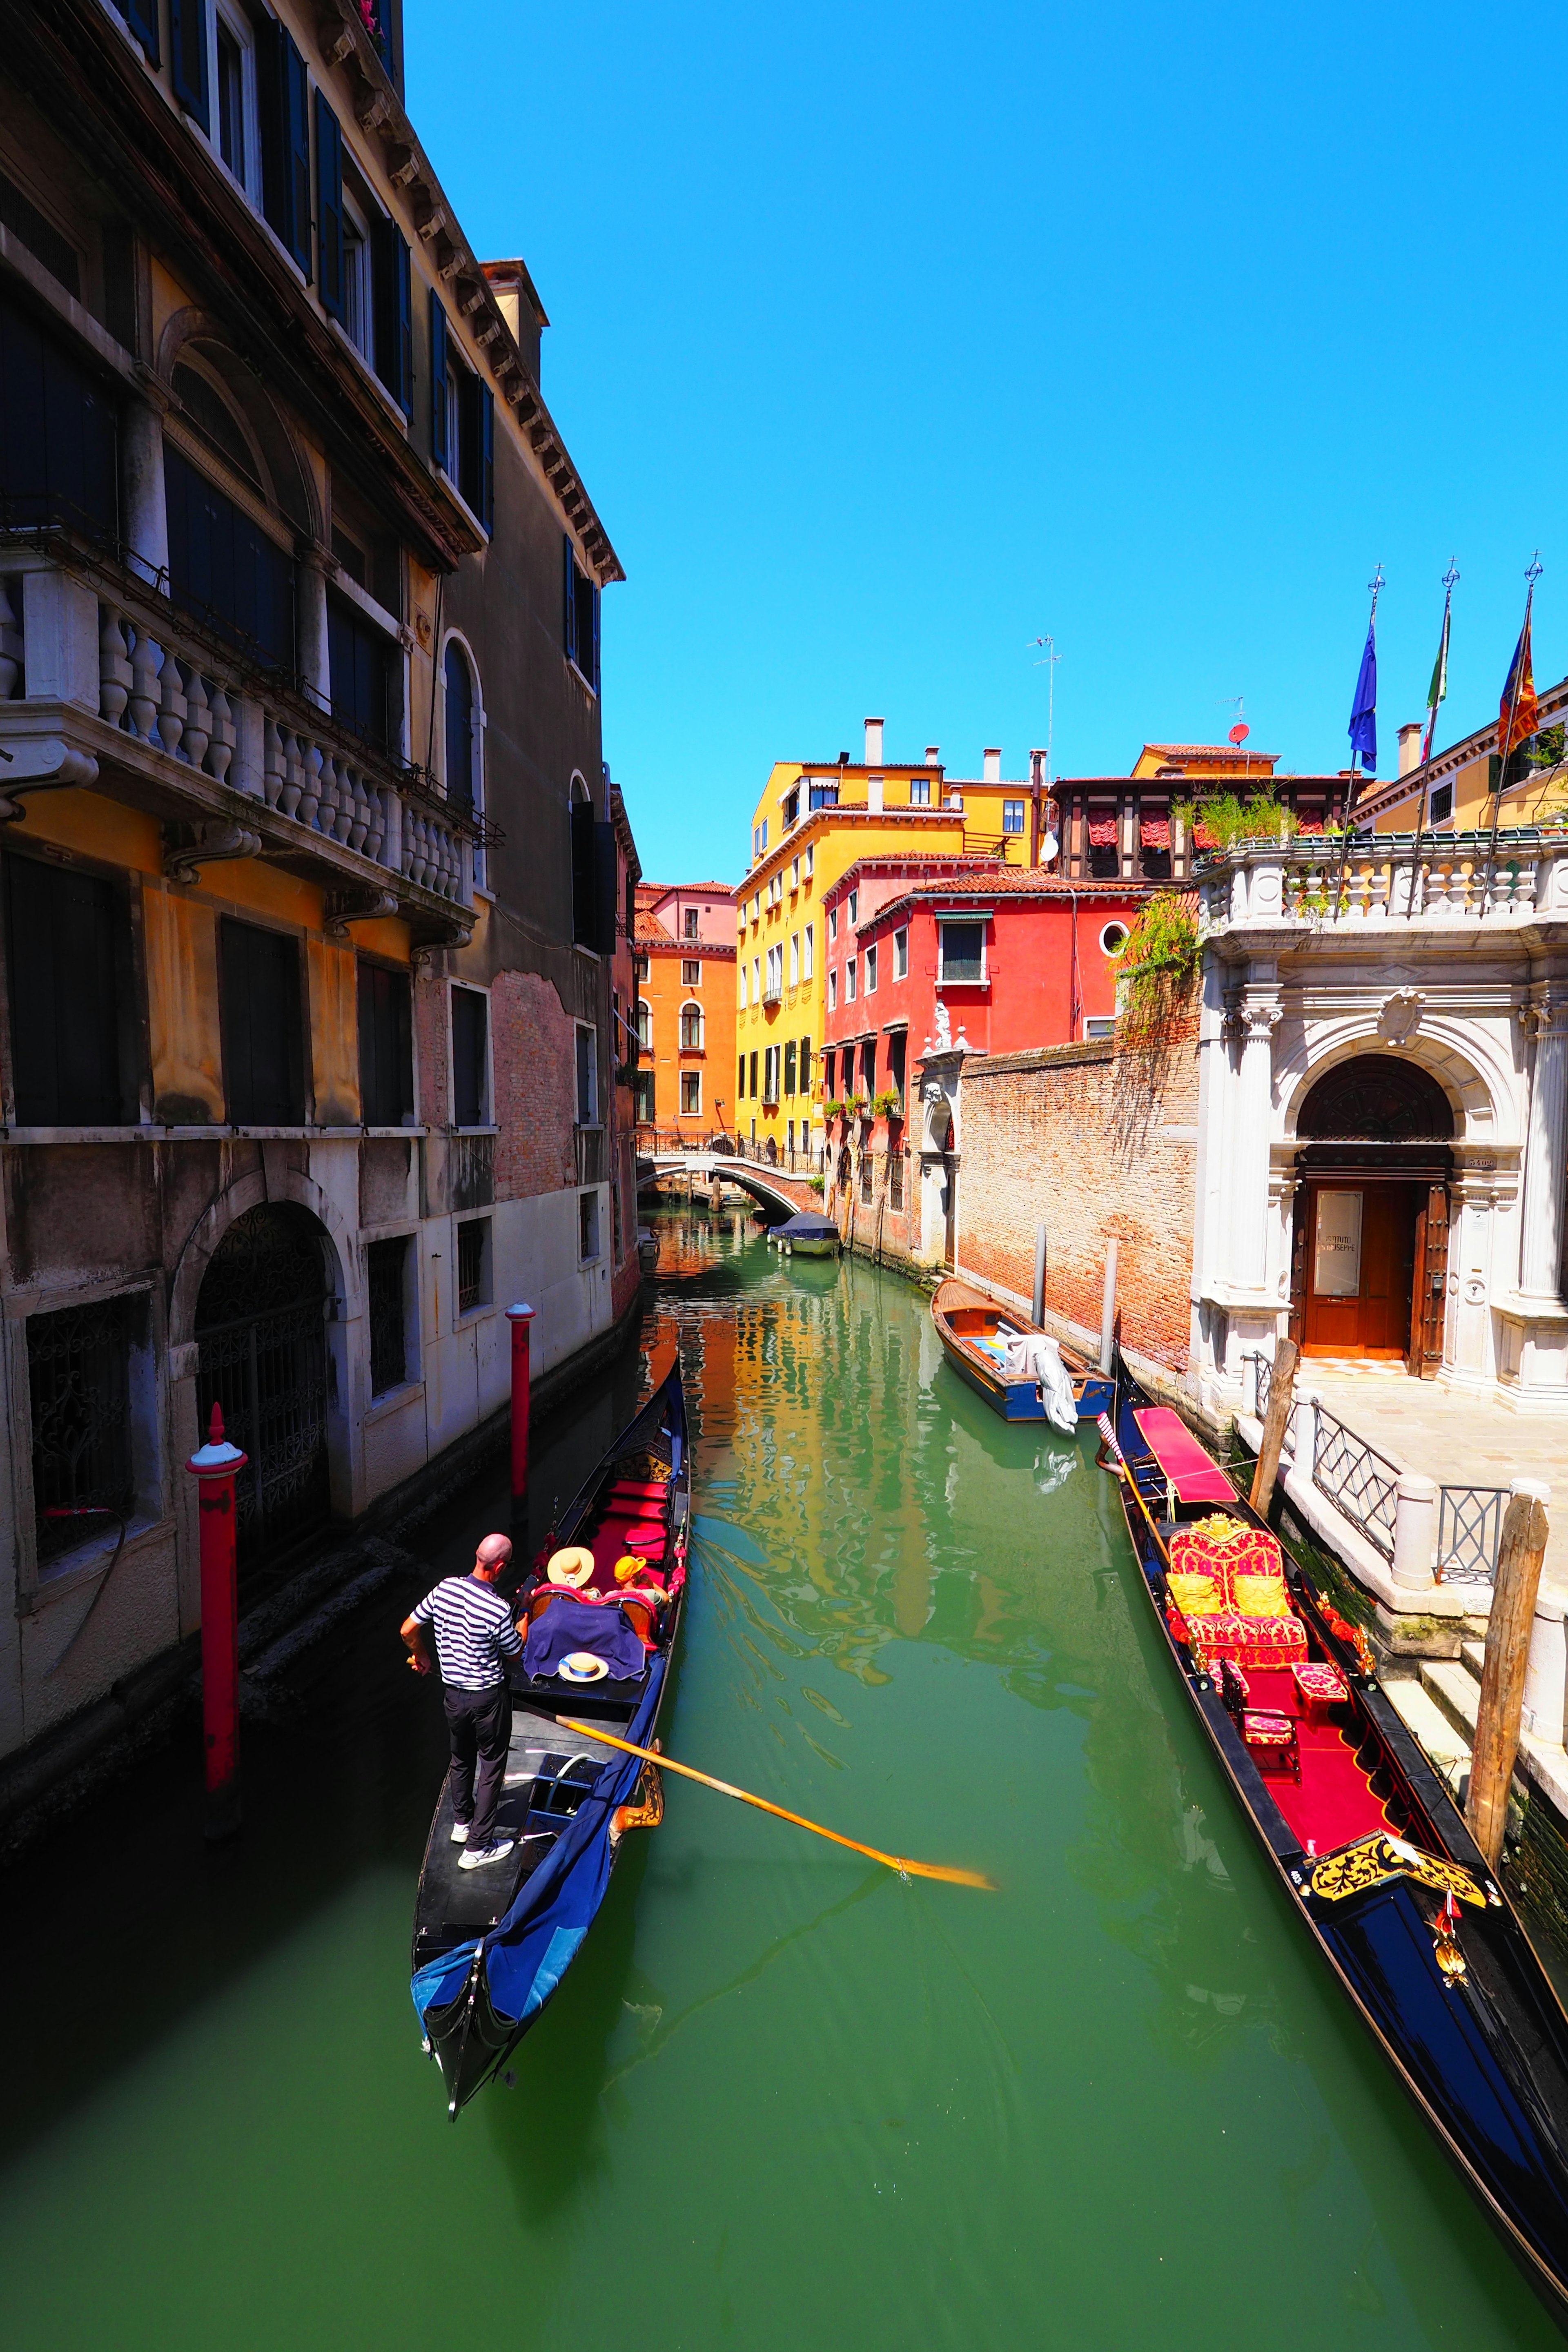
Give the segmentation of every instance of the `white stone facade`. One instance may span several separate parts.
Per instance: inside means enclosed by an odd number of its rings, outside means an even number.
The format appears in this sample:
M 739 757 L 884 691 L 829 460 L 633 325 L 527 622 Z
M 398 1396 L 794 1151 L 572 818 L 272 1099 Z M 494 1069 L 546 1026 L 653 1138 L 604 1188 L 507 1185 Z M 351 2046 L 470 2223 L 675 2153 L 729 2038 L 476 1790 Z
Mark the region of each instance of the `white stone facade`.
M 1565 1108 L 1568 1093 L 1568 835 L 1503 835 L 1493 857 L 1487 836 L 1383 837 L 1353 852 L 1343 873 L 1321 841 L 1245 846 L 1198 880 L 1205 931 L 1190 1388 L 1205 1404 L 1224 1412 L 1245 1402 L 1247 1357 L 1271 1353 L 1289 1321 L 1293 1223 L 1302 1183 L 1298 1118 L 1311 1087 L 1328 1071 L 1359 1055 L 1393 1055 L 1415 1064 L 1438 1084 L 1452 1110 L 1450 1222 L 1439 1379 L 1498 1397 L 1523 1412 L 1568 1415 L 1568 1310 L 1563 1282 Z

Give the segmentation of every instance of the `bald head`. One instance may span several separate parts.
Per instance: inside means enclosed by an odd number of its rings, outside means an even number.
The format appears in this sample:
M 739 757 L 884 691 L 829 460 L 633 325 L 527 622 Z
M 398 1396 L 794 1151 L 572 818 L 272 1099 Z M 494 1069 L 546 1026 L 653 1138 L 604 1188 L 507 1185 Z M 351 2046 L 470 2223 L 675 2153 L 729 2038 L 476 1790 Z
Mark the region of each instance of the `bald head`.
M 513 1546 L 506 1535 L 497 1532 L 487 1535 L 476 1550 L 475 1573 L 494 1583 L 511 1559 Z

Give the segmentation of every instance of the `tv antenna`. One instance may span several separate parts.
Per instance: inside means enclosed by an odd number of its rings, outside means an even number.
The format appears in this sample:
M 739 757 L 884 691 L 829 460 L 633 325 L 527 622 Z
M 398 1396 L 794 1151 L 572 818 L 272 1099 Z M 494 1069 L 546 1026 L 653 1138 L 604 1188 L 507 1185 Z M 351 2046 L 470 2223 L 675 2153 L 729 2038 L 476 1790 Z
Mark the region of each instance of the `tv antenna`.
M 1050 782 L 1052 738 L 1054 728 L 1054 668 L 1060 657 L 1054 648 L 1054 638 L 1047 635 L 1032 639 L 1029 650 L 1039 647 L 1044 649 L 1041 657 L 1033 666 L 1047 667 L 1048 687 L 1045 782 L 1047 788 Z

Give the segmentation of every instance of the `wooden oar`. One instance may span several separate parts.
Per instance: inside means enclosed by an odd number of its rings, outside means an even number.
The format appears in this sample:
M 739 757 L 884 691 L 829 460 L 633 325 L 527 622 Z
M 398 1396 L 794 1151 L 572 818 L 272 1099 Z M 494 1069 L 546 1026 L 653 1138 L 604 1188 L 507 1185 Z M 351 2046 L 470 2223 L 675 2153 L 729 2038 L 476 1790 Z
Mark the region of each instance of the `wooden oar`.
M 616 1737 L 597 1726 L 557 1716 L 556 1721 L 564 1728 L 612 1747 L 767 1812 L 875 1860 L 900 1873 L 996 1892 L 996 1883 L 982 1874 L 950 1866 L 929 1864 L 872 1848 L 817 1824 L 761 1797 L 679 1763 L 658 1751 L 646 1748 Z
M 1125 1481 L 1141 1510 L 1162 1557 L 1169 1566 L 1169 1553 L 1139 1488 L 1135 1478 L 1128 1466 L 1108 1415 L 1102 1412 L 1098 1416 L 1097 1424 L 1104 1444 L 1110 1450 L 1115 1463 L 1118 1475 Z

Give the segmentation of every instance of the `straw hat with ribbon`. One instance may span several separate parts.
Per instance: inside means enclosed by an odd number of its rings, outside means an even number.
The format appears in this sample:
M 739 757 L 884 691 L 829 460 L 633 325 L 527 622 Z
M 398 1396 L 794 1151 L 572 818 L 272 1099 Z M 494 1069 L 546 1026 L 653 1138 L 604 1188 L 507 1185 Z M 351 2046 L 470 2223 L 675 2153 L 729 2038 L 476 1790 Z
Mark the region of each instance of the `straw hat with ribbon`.
M 547 1561 L 546 1573 L 551 1583 L 563 1588 L 576 1590 L 587 1586 L 595 1573 L 595 1562 L 592 1550 L 580 1547 L 565 1547 L 555 1551 Z

